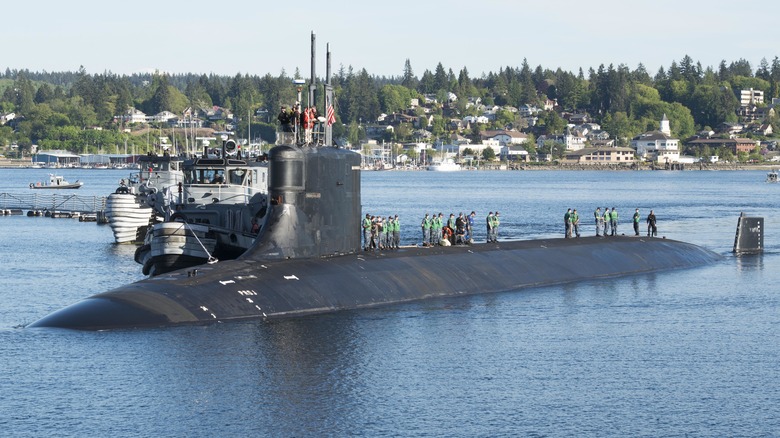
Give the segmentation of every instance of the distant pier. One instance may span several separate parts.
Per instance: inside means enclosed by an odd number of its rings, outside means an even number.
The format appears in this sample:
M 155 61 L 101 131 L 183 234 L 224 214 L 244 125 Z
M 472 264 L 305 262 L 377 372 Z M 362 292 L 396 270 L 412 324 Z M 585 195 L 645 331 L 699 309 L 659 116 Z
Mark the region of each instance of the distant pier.
M 104 214 L 106 202 L 106 197 L 98 196 L 86 196 L 73 194 L 55 193 L 40 193 L 36 192 L 27 194 L 0 193 L 0 215 L 24 215 L 26 210 L 26 215 L 30 217 L 75 218 L 85 222 L 104 222 Z

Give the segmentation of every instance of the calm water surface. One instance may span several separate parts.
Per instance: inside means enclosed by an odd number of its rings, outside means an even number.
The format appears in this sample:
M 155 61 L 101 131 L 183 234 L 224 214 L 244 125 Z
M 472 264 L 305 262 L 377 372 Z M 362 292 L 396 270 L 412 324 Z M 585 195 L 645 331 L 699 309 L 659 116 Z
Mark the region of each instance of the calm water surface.
M 645 217 L 651 207 L 659 217 L 659 235 L 695 243 L 726 255 L 722 263 L 697 269 L 579 283 L 496 294 L 429 301 L 274 322 L 252 322 L 161 329 L 82 332 L 20 327 L 82 298 L 141 278 L 140 267 L 131 260 L 136 247 L 114 245 L 109 227 L 63 219 L 0 217 L 0 364 L 0 428 L 3 436 L 463 436 L 777 436 L 780 429 L 779 339 L 780 232 L 777 203 L 780 185 L 764 184 L 765 172 L 570 172 L 368 172 L 363 174 L 364 212 L 401 217 L 404 243 L 415 243 L 424 212 L 477 212 L 480 226 L 489 210 L 502 212 L 501 240 L 561 236 L 563 211 L 569 207 L 580 209 L 587 234 L 593 233 L 589 218 L 595 206 L 619 207 L 622 232 L 629 233 L 629 218 L 637 206 Z M 766 217 L 766 254 L 755 257 L 730 256 L 738 212 Z M 84 180 L 83 195 L 107 195 L 128 171 L 74 170 L 60 171 L 68 180 Z M 0 170 L 0 192 L 24 192 L 30 182 L 45 178 L 46 170 Z

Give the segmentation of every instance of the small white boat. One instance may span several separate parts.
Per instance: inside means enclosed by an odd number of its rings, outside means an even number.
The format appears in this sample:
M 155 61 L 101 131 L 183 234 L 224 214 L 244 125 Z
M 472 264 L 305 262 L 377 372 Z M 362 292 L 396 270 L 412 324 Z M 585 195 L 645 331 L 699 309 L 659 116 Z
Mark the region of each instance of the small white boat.
M 444 161 L 433 164 L 427 167 L 427 171 L 438 171 L 442 172 L 447 171 L 459 171 L 462 169 L 460 164 L 458 164 L 453 161 L 449 159 Z
M 771 183 L 777 183 L 778 181 L 778 174 L 777 170 L 771 170 L 767 175 L 766 182 Z
M 28 186 L 32 189 L 77 189 L 81 187 L 84 183 L 77 180 L 73 183 L 70 183 L 61 176 L 53 174 L 49 174 L 49 180 L 47 181 L 32 183 Z

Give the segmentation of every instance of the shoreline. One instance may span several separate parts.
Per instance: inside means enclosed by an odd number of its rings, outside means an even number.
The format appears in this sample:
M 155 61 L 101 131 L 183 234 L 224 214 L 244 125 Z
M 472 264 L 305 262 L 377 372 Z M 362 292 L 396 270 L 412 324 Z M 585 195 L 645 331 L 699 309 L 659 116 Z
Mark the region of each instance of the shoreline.
M 734 163 L 722 164 L 718 163 L 714 164 L 695 163 L 686 165 L 681 169 L 666 169 L 662 166 L 657 166 L 647 163 L 636 166 L 627 166 L 619 164 L 538 164 L 521 163 L 508 165 L 495 165 L 483 166 L 477 169 L 471 169 L 465 168 L 460 171 L 532 171 L 545 170 L 574 171 L 594 170 L 613 171 L 649 171 L 653 170 L 682 171 L 705 171 L 728 170 L 761 170 L 768 171 L 780 169 L 780 162 L 775 164 L 761 163 L 750 164 Z M 13 160 L 0 160 L 0 169 L 33 169 L 29 161 Z M 408 168 L 385 169 L 377 171 L 426 171 L 425 167 L 414 169 Z M 38 170 L 56 171 L 66 169 L 105 170 L 101 169 L 71 168 L 62 167 L 58 168 L 38 168 Z M 374 171 L 368 168 L 363 171 Z

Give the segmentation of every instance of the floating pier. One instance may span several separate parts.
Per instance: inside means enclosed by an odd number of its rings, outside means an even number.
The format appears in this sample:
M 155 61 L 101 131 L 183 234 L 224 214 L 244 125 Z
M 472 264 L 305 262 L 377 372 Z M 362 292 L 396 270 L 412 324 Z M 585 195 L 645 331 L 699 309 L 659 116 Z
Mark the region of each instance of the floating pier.
M 25 214 L 29 217 L 76 218 L 83 222 L 91 222 L 106 223 L 99 220 L 105 211 L 106 197 L 53 193 L 36 193 L 25 194 L 0 193 L 0 214 L 4 216 Z

